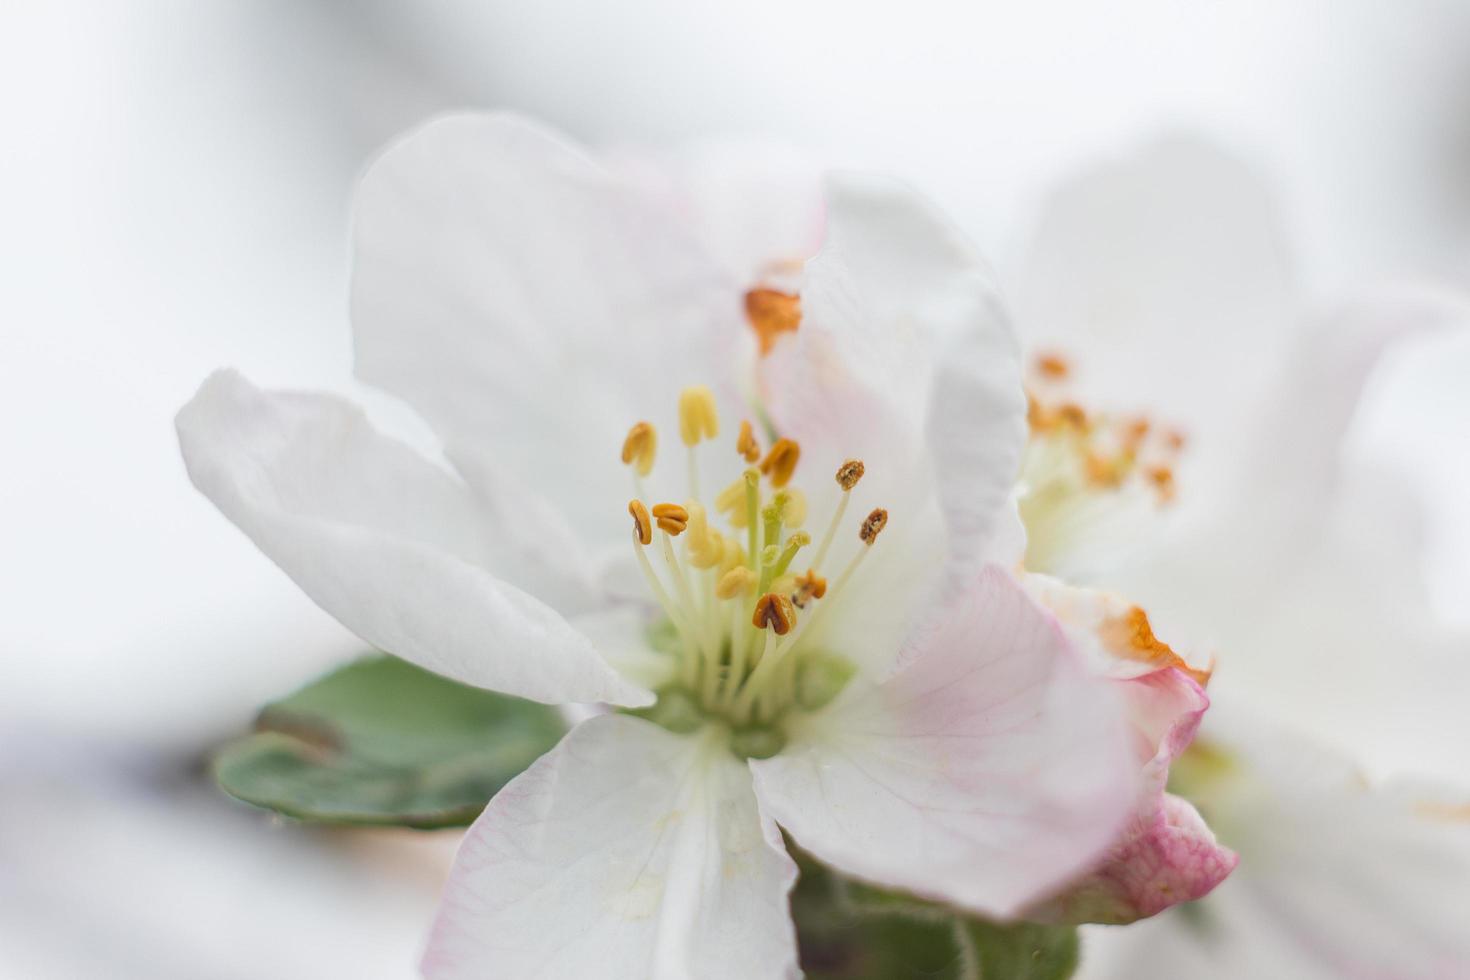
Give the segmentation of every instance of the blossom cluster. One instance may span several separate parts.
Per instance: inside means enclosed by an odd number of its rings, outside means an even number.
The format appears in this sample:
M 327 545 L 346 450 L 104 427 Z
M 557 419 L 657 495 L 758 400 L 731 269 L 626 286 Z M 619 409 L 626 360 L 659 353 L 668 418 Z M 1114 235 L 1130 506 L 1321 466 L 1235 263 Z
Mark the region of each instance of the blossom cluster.
M 352 316 L 358 378 L 404 399 L 436 430 L 449 469 L 376 430 L 361 410 L 333 395 L 261 390 L 233 371 L 214 374 L 177 418 L 191 480 L 322 607 L 372 645 L 464 683 L 551 704 L 594 706 L 560 743 L 496 795 L 463 840 L 423 961 L 426 976 L 796 977 L 800 955 L 786 903 L 797 874 L 787 842 L 845 876 L 998 921 L 1129 923 L 1210 893 L 1237 865 L 1192 804 L 1166 788 L 1208 709 L 1212 663 L 1156 630 L 1161 609 L 1099 586 L 1094 572 L 1134 545 L 1140 524 L 1174 505 L 1192 434 L 1166 419 L 1091 403 L 1073 385 L 1081 365 L 1064 350 L 1023 351 L 993 278 L 966 240 L 918 194 L 894 181 L 843 174 L 779 195 L 736 185 L 721 202 L 595 160 L 535 124 L 502 114 L 441 117 L 390 147 L 363 178 L 355 216 Z

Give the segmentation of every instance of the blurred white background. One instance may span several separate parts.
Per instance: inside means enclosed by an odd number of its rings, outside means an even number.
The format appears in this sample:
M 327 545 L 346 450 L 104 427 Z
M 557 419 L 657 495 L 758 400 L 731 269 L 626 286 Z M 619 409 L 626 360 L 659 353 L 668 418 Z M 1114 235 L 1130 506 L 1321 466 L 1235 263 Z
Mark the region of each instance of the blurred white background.
M 1306 296 L 1321 303 L 1400 274 L 1470 284 L 1470 6 L 1451 0 L 1264 2 L 975 3 L 753 0 L 736 6 L 654 0 L 530 4 L 281 2 L 6 5 L 0 15 L 0 100 L 6 127 L 0 186 L 0 782 L 0 977 L 409 977 L 451 840 L 322 835 L 281 827 L 216 797 L 200 776 L 208 749 L 248 724 L 255 707 L 359 648 L 190 488 L 178 458 L 171 416 L 212 368 L 234 364 L 260 383 L 352 390 L 346 308 L 347 226 L 353 180 L 375 147 L 432 112 L 461 106 L 516 107 L 593 144 L 669 144 L 736 133 L 777 139 L 837 164 L 899 173 L 954 213 L 1005 275 L 1042 197 L 1054 181 L 1166 131 L 1199 132 L 1228 147 L 1276 185 Z M 1470 345 L 1462 335 L 1404 354 L 1377 379 L 1354 441 L 1357 450 L 1415 468 L 1433 519 L 1428 576 L 1444 614 L 1470 623 Z M 378 414 L 411 433 L 414 423 L 367 394 Z

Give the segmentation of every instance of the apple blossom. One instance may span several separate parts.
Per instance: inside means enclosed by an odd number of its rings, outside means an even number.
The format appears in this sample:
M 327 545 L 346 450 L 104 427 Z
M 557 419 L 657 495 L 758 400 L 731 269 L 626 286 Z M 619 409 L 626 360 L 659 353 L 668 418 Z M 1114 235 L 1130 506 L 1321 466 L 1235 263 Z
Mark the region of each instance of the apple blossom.
M 1123 589 L 1180 632 L 1209 637 L 1225 653 L 1201 743 L 1182 757 L 1177 790 L 1200 804 L 1223 839 L 1242 855 L 1241 869 L 1203 902 L 1127 931 L 1095 930 L 1086 976 L 1206 976 L 1381 977 L 1461 975 L 1470 963 L 1463 911 L 1470 902 L 1463 796 L 1438 790 L 1408 794 L 1373 784 L 1340 750 L 1401 776 L 1427 767 L 1451 778 L 1462 766 L 1465 640 L 1437 623 L 1419 576 L 1412 490 L 1350 466 L 1341 451 L 1362 389 L 1385 354 L 1407 339 L 1470 322 L 1470 304 L 1453 294 L 1420 288 L 1382 291 L 1295 331 L 1288 251 L 1269 194 L 1247 169 L 1207 144 L 1173 138 L 1066 183 L 1047 204 L 1017 281 L 1019 306 L 1037 352 L 1032 385 L 1058 402 L 1088 404 L 1091 425 L 1112 440 L 1146 417 L 1152 434 L 1179 432 L 1179 438 L 1148 447 L 1100 506 L 1071 508 L 1026 552 L 1074 581 Z M 1144 470 L 1168 467 L 1167 502 Z
M 1116 693 L 1090 673 L 1064 630 L 999 567 L 1016 527 L 1009 489 L 1023 448 L 1024 410 L 1017 351 L 986 275 L 960 237 L 903 187 L 850 176 L 829 181 L 823 249 L 801 268 L 794 291 L 734 279 L 656 202 L 534 126 L 507 116 L 451 116 L 431 123 L 388 150 L 364 178 L 357 204 L 352 305 L 358 376 L 407 400 L 439 433 L 451 473 L 376 431 L 356 407 L 328 395 L 263 392 L 230 371 L 212 376 L 177 421 L 193 482 L 325 609 L 370 643 L 464 682 L 548 702 L 602 702 L 629 710 L 590 717 L 493 799 L 464 841 L 424 960 L 428 976 L 791 976 L 798 965 L 785 899 L 796 874 L 777 826 L 818 858 L 851 875 L 1001 919 L 1022 913 L 1095 864 L 1135 805 L 1137 774 Z

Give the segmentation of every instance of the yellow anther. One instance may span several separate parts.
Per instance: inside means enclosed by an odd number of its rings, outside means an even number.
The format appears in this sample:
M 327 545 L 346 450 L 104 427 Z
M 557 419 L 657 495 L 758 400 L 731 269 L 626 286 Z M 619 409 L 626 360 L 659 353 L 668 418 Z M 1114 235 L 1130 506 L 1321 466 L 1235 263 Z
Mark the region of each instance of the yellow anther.
M 715 510 L 725 515 L 731 526 L 737 529 L 743 529 L 746 525 L 745 503 L 746 499 L 746 482 L 743 476 L 719 492 L 715 499 Z
M 652 540 L 652 527 L 648 510 L 641 501 L 634 499 L 628 504 L 628 512 L 633 517 L 635 532 L 640 543 L 644 545 L 650 544 Z
M 1169 466 L 1153 466 L 1146 471 L 1146 475 L 1159 497 L 1160 501 L 1167 502 L 1173 499 L 1175 491 L 1174 472 Z
M 686 545 L 691 565 L 701 569 L 713 568 L 720 563 L 723 553 L 723 542 L 721 536 L 709 527 L 704 508 L 697 503 L 690 501 L 686 505 L 689 515 Z
M 749 592 L 755 583 L 755 576 L 749 569 L 741 565 L 731 569 L 721 576 L 715 587 L 716 596 L 724 601 Z
M 732 538 L 720 535 L 721 549 L 721 558 L 717 567 L 722 574 L 737 566 L 743 566 L 746 558 L 738 541 Z
M 795 603 L 795 594 L 797 587 L 798 577 L 788 573 L 777 577 L 773 581 L 771 585 L 771 591 L 791 597 Z
M 778 636 L 786 636 L 796 623 L 796 612 L 793 604 L 788 596 L 768 591 L 757 600 L 751 624 L 760 629 L 770 628 Z
M 686 446 L 695 446 L 702 440 L 716 438 L 719 430 L 718 417 L 713 393 L 707 386 L 690 386 L 681 392 L 679 400 L 679 414 L 680 436 Z
M 1046 352 L 1036 357 L 1034 364 L 1037 373 L 1048 380 L 1057 381 L 1066 379 L 1071 372 L 1071 366 L 1067 359 L 1061 355 L 1053 352 Z
M 876 508 L 865 519 L 860 528 L 860 538 L 864 544 L 871 546 L 886 525 L 888 518 L 888 513 L 885 509 Z
M 1075 403 L 1068 402 L 1058 406 L 1055 412 L 1056 419 L 1060 425 L 1078 431 L 1084 431 L 1088 428 L 1089 420 L 1087 413 L 1081 406 Z
M 803 492 L 796 488 L 789 488 L 778 491 L 774 496 L 773 501 L 779 512 L 782 522 L 786 527 L 793 528 L 800 527 L 805 521 L 807 514 L 807 501 Z
M 775 443 L 760 465 L 760 473 L 769 476 L 774 488 L 782 488 L 789 482 L 799 459 L 800 447 L 794 440 L 783 438 Z
M 622 447 L 621 459 L 624 464 L 633 464 L 638 476 L 647 476 L 651 471 L 655 462 L 657 443 L 657 435 L 655 427 L 646 421 L 640 421 L 631 427 Z
M 816 574 L 815 570 L 809 569 L 806 574 L 795 579 L 794 590 L 792 597 L 794 604 L 799 608 L 804 608 L 809 601 L 823 598 L 827 590 L 827 583 L 826 579 Z
M 1129 459 L 1125 456 L 1107 456 L 1090 450 L 1084 457 L 1083 462 L 1084 474 L 1089 482 L 1099 487 L 1115 488 L 1122 483 L 1129 466 Z
M 652 508 L 652 514 L 659 528 L 674 536 L 678 535 L 686 529 L 689 519 L 689 512 L 681 505 L 670 503 L 659 503 Z
M 762 355 L 769 353 L 782 333 L 797 331 L 801 318 L 800 300 L 798 296 L 767 288 L 757 288 L 746 292 L 745 303 L 747 318 L 759 341 L 759 350 Z
M 837 482 L 844 491 L 848 491 L 855 487 L 865 473 L 865 467 L 863 461 L 856 459 L 849 459 L 840 466 L 835 477 Z
M 754 436 L 751 424 L 748 420 L 742 420 L 736 446 L 737 451 L 747 463 L 755 463 L 760 457 L 760 446 Z

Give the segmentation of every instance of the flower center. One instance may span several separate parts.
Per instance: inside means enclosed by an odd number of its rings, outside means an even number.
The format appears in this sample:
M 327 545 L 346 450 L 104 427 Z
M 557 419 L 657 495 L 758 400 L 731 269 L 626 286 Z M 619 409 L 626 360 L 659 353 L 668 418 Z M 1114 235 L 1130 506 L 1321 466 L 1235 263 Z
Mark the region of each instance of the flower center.
M 816 627 L 837 607 L 887 523 L 887 511 L 875 508 L 858 524 L 859 549 L 848 563 L 829 578 L 827 556 L 844 522 L 853 491 L 865 473 L 861 460 L 846 460 L 834 475 L 841 494 L 819 540 L 806 531 L 807 497 L 792 481 L 802 452 L 795 440 L 780 438 L 764 454 L 750 421 L 742 421 L 734 448 L 747 467 L 737 480 L 717 492 L 709 509 L 700 499 L 699 448 L 720 435 L 713 393 L 701 386 L 684 389 L 679 402 L 679 435 L 687 450 L 687 500 L 646 504 L 643 478 L 653 472 L 658 437 L 651 423 L 637 422 L 623 444 L 622 461 L 630 467 L 637 495 L 629 504 L 633 549 L 650 591 L 664 614 L 650 629 L 650 644 L 673 659 L 673 679 L 659 690 L 655 706 L 637 712 L 672 730 L 686 732 L 717 722 L 729 728 L 731 750 L 741 757 L 769 758 L 785 746 L 784 721 L 794 711 L 815 711 L 832 701 L 855 672 L 852 663 L 819 645 Z
M 1083 541 L 1092 547 L 1123 544 L 1135 531 L 1134 519 L 1171 503 L 1176 491 L 1174 469 L 1185 439 L 1177 429 L 1160 427 L 1144 416 L 1117 417 L 1088 411 L 1071 396 L 1072 366 L 1060 354 L 1046 353 L 1034 359 L 1028 381 L 1028 419 L 1030 434 L 1021 467 L 1018 506 L 1028 535 L 1024 563 L 1027 570 L 1062 575 L 1072 573 Z

